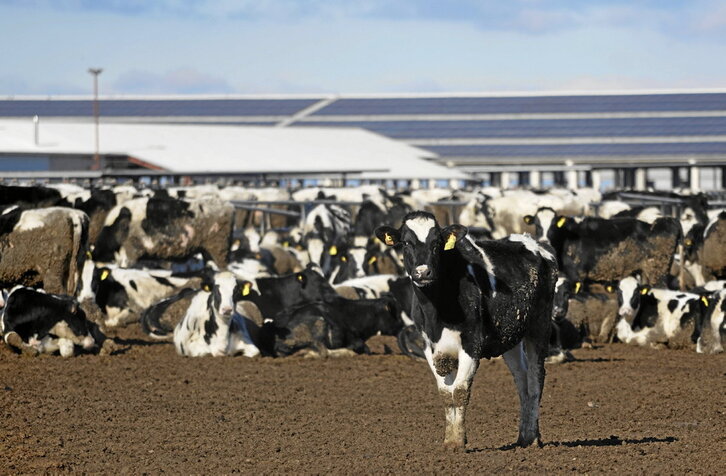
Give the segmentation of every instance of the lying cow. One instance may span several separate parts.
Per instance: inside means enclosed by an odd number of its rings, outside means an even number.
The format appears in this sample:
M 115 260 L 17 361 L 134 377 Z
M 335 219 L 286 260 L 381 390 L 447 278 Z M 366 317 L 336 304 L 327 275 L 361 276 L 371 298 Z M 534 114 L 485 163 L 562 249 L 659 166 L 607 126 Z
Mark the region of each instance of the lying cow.
M 274 324 L 276 338 L 274 346 L 275 355 L 289 355 L 303 349 L 311 349 L 319 354 L 326 355 L 330 350 L 347 349 L 356 353 L 370 353 L 365 341 L 375 335 L 389 335 L 396 336 L 403 327 L 399 309 L 394 297 L 389 294 L 377 299 L 369 299 L 351 300 L 336 296 L 325 301 L 313 302 L 284 312 L 276 317 Z
M 104 325 L 109 327 L 124 326 L 137 321 L 144 310 L 161 300 L 174 294 L 184 287 L 198 285 L 200 279 L 193 273 L 186 277 L 175 276 L 171 271 L 163 270 L 128 269 L 105 266 L 97 267 L 90 260 L 85 263 L 83 273 L 83 285 L 78 297 L 80 301 L 93 300 L 104 314 Z
M 616 329 L 618 339 L 624 343 L 644 346 L 648 345 L 669 344 L 673 346 L 680 346 L 687 342 L 696 343 L 709 305 L 708 297 L 690 293 L 665 289 L 656 289 L 640 284 L 637 276 L 623 278 L 618 284 L 619 318 Z
M 405 269 L 412 278 L 414 295 L 412 309 L 413 319 L 425 342 L 424 352 L 445 403 L 446 426 L 444 447 L 462 448 L 466 445 L 465 415 L 469 400 L 471 384 L 481 359 L 502 355 L 514 377 L 521 403 L 518 445 L 527 446 L 540 441 L 539 422 L 539 409 L 545 373 L 544 365 L 549 339 L 553 296 L 557 275 L 556 260 L 550 247 L 538 243 L 526 235 L 512 235 L 506 239 L 477 243 L 467 236 L 467 228 L 454 224 L 441 230 L 433 215 L 425 212 L 414 212 L 407 215 L 399 229 L 384 226 L 376 229 L 376 236 L 387 245 L 403 247 Z
M 705 317 L 699 338 L 698 336 L 696 351 L 700 353 L 714 354 L 723 352 L 724 343 L 726 342 L 726 288 L 712 294 L 711 300 L 711 304 Z
M 106 339 L 96 324 L 88 320 L 75 299 L 69 296 L 52 294 L 26 287 L 15 287 L 10 293 L 3 295 L 4 306 L 0 328 L 5 342 L 23 352 L 29 352 L 33 354 L 59 352 L 62 357 L 74 356 L 76 346 L 88 351 L 102 345 Z
M 242 354 L 247 357 L 259 356 L 260 352 L 249 336 L 243 316 L 235 312 L 237 302 L 244 296 L 245 290 L 249 293 L 249 288 L 240 283 L 232 272 L 225 271 L 215 274 L 212 287 L 207 287 L 193 297 L 185 314 L 174 330 L 173 341 L 178 354 L 184 356 L 196 357 L 209 355 L 218 356 Z

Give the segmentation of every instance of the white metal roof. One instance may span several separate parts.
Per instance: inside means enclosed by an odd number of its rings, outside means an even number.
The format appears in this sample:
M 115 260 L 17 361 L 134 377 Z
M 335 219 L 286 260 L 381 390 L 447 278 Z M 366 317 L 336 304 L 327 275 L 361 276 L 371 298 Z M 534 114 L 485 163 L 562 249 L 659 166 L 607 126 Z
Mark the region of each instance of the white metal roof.
M 196 174 L 208 173 L 363 172 L 363 178 L 462 179 L 470 178 L 466 173 L 425 160 L 436 158 L 436 154 L 357 128 L 325 128 L 309 127 L 285 128 L 262 126 L 171 125 L 100 123 L 100 154 L 105 155 L 127 155 L 172 172 Z M 94 125 L 87 121 L 61 121 L 41 120 L 39 125 L 38 144 L 35 143 L 33 122 L 26 120 L 0 120 L 0 154 L 77 154 L 92 155 L 94 151 Z

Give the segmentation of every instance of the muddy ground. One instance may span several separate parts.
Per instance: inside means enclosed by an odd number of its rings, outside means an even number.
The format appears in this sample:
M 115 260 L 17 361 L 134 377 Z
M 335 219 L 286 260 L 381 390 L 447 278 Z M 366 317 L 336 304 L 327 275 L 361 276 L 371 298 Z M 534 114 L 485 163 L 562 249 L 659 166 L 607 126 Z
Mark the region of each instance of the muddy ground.
M 516 440 L 518 405 L 511 377 L 502 361 L 483 361 L 475 380 L 468 421 L 469 441 L 466 453 L 451 454 L 442 450 L 444 414 L 428 366 L 400 355 L 373 355 L 321 360 L 302 359 L 180 358 L 169 343 L 146 342 L 138 333 L 125 331 L 117 339 L 123 349 L 111 356 L 88 355 L 67 359 L 50 356 L 31 358 L 14 354 L 0 344 L 0 473 L 124 473 L 369 474 L 457 473 L 482 474 L 493 472 L 558 473 L 574 471 L 578 473 L 724 474 L 726 459 L 726 355 L 706 356 L 685 350 L 651 350 L 612 344 L 574 351 L 577 361 L 548 367 L 541 421 L 544 448 L 511 449 L 506 446 Z

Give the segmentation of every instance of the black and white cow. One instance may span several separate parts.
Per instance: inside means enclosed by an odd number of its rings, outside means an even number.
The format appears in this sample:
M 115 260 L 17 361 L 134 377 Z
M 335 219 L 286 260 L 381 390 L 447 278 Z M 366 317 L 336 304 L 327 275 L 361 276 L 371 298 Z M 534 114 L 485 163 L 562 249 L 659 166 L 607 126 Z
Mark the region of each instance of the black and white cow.
M 569 217 L 555 214 L 552 209 L 542 208 L 533 216 L 524 218 L 536 227 L 536 236 L 539 240 L 551 244 L 555 250 L 561 272 L 572 282 L 601 281 L 616 281 L 639 270 L 647 282 L 665 286 L 681 234 L 680 225 L 674 218 L 658 218 L 651 224 L 632 218 L 618 218 L 606 219 L 595 217 Z
M 395 299 L 388 293 L 377 299 L 369 299 L 351 300 L 338 296 L 322 301 L 313 302 L 288 310 L 277 316 L 274 321 L 275 335 L 275 355 L 288 355 L 303 349 L 311 349 L 324 356 L 336 350 L 345 349 L 357 353 L 370 353 L 365 341 L 375 335 L 389 335 L 396 336 L 403 327 L 399 308 Z
M 640 284 L 638 276 L 628 276 L 618 283 L 619 320 L 616 326 L 617 338 L 624 343 L 643 346 L 649 345 L 666 344 L 679 337 L 681 341 L 697 342 L 710 302 L 708 297 L 697 294 L 666 289 L 656 289 Z M 688 340 L 679 335 L 688 331 Z
M 246 327 L 245 318 L 236 312 L 236 304 L 244 297 L 245 289 L 249 293 L 249 288 L 240 283 L 232 272 L 224 271 L 214 275 L 213 286 L 205 288 L 194 296 L 184 316 L 174 330 L 173 342 L 179 355 L 192 357 L 207 356 L 220 356 L 241 354 L 247 357 L 259 356 L 260 352 L 253 342 Z
M 699 353 L 713 354 L 723 352 L 724 343 L 726 342 L 726 288 L 714 293 L 710 297 L 710 305 L 703 324 L 701 328 L 701 333 L 697 341 L 696 351 Z
M 0 324 L 3 338 L 8 344 L 24 352 L 39 353 L 51 353 L 59 351 L 62 357 L 73 357 L 76 345 L 88 351 L 103 344 L 106 339 L 96 324 L 88 320 L 84 312 L 73 297 L 46 293 L 40 290 L 20 286 L 13 289 L 7 294 L 3 294 L 4 307 Z
M 184 287 L 197 285 L 203 272 L 180 276 L 174 275 L 170 270 L 162 270 L 128 269 L 105 266 L 97 267 L 90 259 L 84 264 L 83 273 L 83 284 L 78 296 L 79 301 L 93 300 L 104 314 L 104 325 L 111 327 L 122 326 L 138 321 L 142 312 L 162 299 L 169 297 Z
M 41 287 L 50 293 L 73 295 L 76 291 L 88 245 L 88 216 L 81 211 L 60 207 L 51 207 L 25 210 L 17 208 L 0 213 L 0 287 L 9 288 L 18 285 Z
M 413 319 L 424 338 L 426 357 L 445 403 L 446 427 L 444 445 L 450 448 L 462 448 L 466 445 L 465 414 L 469 400 L 471 384 L 481 359 L 502 355 L 514 377 L 521 405 L 518 445 L 527 446 L 540 441 L 539 422 L 539 408 L 545 374 L 544 365 L 549 339 L 553 296 L 557 275 L 556 260 L 550 247 L 540 244 L 527 235 L 513 235 L 505 239 L 478 243 L 466 236 L 467 228 L 454 224 L 441 230 L 433 215 L 425 212 L 413 212 L 406 216 L 400 229 L 381 227 L 376 230 L 376 236 L 388 246 L 403 246 L 405 269 L 412 278 L 414 295 L 412 309 Z
M 145 258 L 174 261 L 183 261 L 200 252 L 220 266 L 225 266 L 232 239 L 234 208 L 230 203 L 211 198 L 188 200 L 152 197 L 133 199 L 116 206 L 108 212 L 104 227 L 100 232 L 93 251 L 94 260 L 101 262 L 114 262 L 124 267 L 131 267 L 140 260 Z

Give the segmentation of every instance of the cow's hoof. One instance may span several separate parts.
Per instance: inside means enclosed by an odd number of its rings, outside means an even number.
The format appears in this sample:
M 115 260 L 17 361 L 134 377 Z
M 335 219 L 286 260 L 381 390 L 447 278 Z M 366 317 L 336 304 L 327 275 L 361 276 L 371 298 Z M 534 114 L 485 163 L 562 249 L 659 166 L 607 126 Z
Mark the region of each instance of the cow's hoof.
M 539 437 L 529 438 L 525 438 L 520 436 L 517 441 L 516 445 L 524 448 L 532 446 L 535 446 L 539 448 L 543 447 L 543 443 L 541 441 Z
M 465 442 L 459 441 L 445 441 L 443 444 L 443 449 L 448 452 L 464 452 L 465 450 Z

